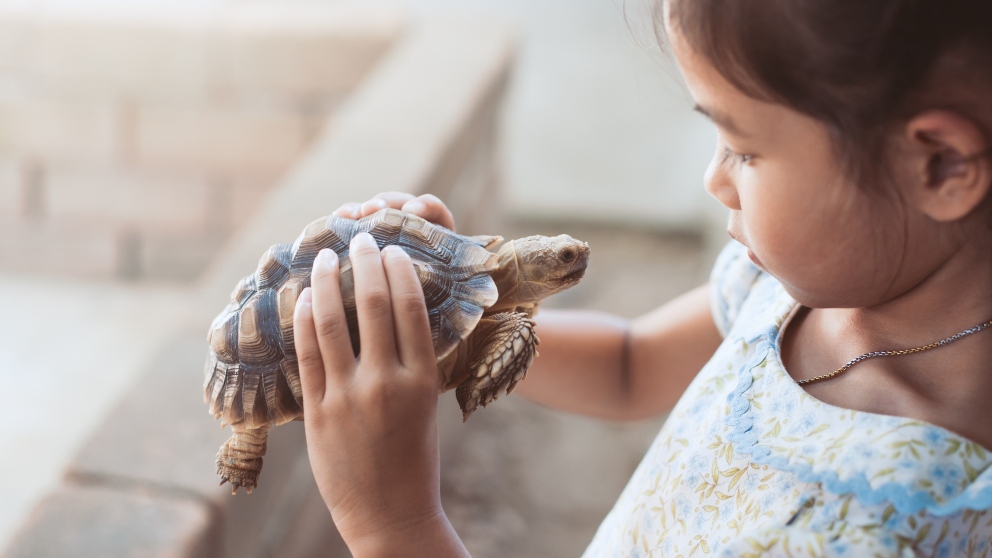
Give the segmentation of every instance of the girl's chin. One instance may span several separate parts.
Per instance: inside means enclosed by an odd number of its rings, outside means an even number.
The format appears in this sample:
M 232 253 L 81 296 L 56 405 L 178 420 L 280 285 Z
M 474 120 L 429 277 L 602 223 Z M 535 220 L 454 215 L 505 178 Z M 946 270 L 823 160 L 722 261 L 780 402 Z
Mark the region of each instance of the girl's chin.
M 757 266 L 763 270 L 767 271 L 767 270 L 760 260 L 750 248 L 747 250 L 747 254 L 750 260 Z

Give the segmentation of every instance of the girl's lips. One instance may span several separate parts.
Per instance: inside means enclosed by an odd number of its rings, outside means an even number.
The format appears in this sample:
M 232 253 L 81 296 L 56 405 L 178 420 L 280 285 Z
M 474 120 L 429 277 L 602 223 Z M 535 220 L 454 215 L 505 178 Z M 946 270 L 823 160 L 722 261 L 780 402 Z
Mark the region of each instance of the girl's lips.
M 730 237 L 747 248 L 747 253 L 750 260 L 757 266 L 763 270 L 767 271 L 763 265 L 760 260 L 750 248 L 748 248 L 746 243 L 737 235 L 736 235 L 734 229 L 729 229 L 728 233 Z

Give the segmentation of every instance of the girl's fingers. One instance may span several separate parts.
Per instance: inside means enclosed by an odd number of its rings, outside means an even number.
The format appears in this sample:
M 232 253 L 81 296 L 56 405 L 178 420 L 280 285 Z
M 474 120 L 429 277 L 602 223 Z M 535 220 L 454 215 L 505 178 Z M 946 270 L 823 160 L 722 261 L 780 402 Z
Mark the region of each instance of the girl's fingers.
M 455 225 L 452 213 L 440 199 L 431 194 L 426 194 L 416 197 L 408 193 L 391 191 L 379 193 L 371 199 L 363 203 L 346 203 L 334 211 L 333 215 L 353 219 L 358 219 L 372 214 L 386 208 L 398 209 L 418 216 L 449 229 L 454 230 Z
M 370 215 L 388 207 L 388 204 L 384 199 L 374 198 L 361 204 L 361 216 L 364 217 Z
M 386 246 L 382 252 L 384 268 L 387 276 L 393 311 L 397 349 L 400 362 L 408 368 L 433 370 L 436 361 L 428 316 L 421 285 L 409 255 L 402 249 L 396 246 Z
M 360 233 L 351 240 L 350 256 L 354 280 L 355 296 L 361 343 L 361 359 L 371 364 L 373 369 L 385 369 L 396 362 L 396 354 L 392 308 L 389 287 L 378 247 L 372 236 L 367 233 Z
M 305 288 L 299 297 L 296 304 L 294 316 L 294 341 L 298 361 L 305 408 L 312 408 L 321 402 L 326 389 L 325 374 L 321 353 L 318 344 L 317 336 L 313 317 L 311 288 Z
M 366 216 L 387 208 L 399 209 L 407 202 L 414 199 L 414 195 L 406 193 L 393 191 L 379 193 L 370 200 L 365 202 L 361 206 L 361 216 Z
M 430 222 L 435 223 L 451 230 L 455 227 L 453 215 L 440 199 L 431 194 L 425 194 L 406 202 L 401 208 L 402 210 L 419 216 Z
M 361 218 L 361 204 L 357 203 L 345 203 L 333 212 L 332 215 L 349 219 L 357 219 Z
M 348 377 L 354 372 L 356 364 L 341 296 L 339 271 L 337 255 L 331 250 L 325 249 L 320 251 L 315 259 L 311 279 L 313 318 L 319 350 L 322 356 L 327 383 L 336 382 Z
M 373 199 L 379 199 L 386 202 L 386 206 L 394 209 L 398 209 L 402 208 L 404 204 L 415 198 L 416 197 L 411 194 L 403 192 L 389 191 L 391 192 L 382 192 L 373 197 Z

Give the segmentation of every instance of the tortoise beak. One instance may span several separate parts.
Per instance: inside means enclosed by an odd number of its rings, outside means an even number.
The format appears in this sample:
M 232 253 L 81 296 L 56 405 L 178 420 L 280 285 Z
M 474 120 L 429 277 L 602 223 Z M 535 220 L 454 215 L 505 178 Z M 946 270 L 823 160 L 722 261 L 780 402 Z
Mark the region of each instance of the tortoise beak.
M 570 273 L 563 277 L 563 281 L 572 281 L 577 282 L 582 279 L 586 271 L 585 267 L 580 268 L 582 269 L 578 269 Z

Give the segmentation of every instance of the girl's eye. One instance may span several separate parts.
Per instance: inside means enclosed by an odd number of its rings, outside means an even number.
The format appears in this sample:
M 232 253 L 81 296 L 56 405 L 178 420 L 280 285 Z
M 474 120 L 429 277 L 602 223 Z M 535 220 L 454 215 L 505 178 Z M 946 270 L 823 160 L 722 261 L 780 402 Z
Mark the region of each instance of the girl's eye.
M 729 161 L 739 166 L 747 163 L 753 159 L 753 155 L 737 153 L 731 150 L 728 147 L 724 146 L 722 156 L 723 163 Z

